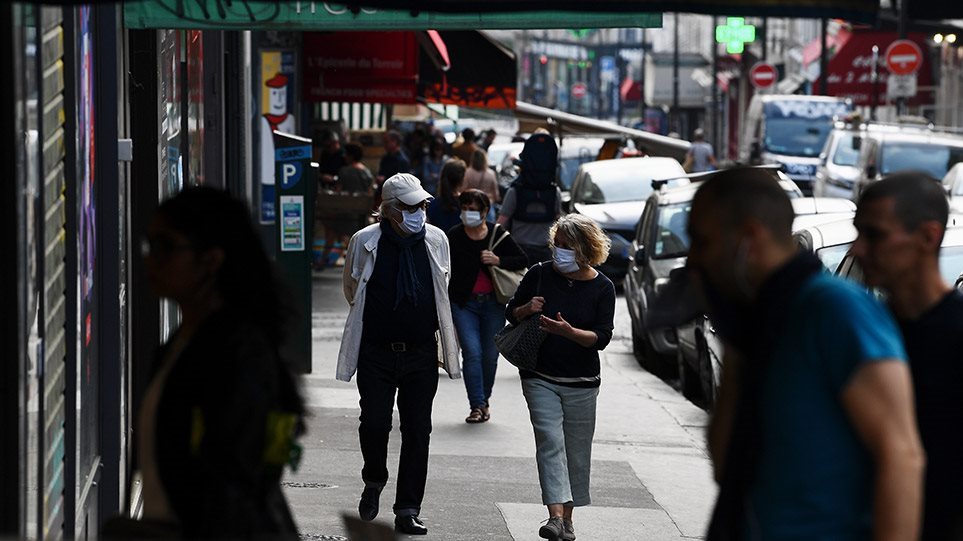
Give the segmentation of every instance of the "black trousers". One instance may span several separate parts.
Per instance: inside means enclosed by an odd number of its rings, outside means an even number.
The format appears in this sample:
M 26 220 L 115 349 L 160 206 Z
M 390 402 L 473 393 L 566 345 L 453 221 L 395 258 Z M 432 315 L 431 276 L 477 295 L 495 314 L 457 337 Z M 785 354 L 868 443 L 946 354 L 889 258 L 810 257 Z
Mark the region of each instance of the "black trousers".
M 396 515 L 419 514 L 425 490 L 428 465 L 432 406 L 438 383 L 437 344 L 431 343 L 403 352 L 397 352 L 383 346 L 361 343 L 357 375 L 361 411 L 359 433 L 364 464 L 362 478 L 366 485 L 383 485 L 388 481 L 387 460 L 388 441 L 392 425 L 392 416 L 396 390 L 402 441 L 395 502 L 393 508 Z

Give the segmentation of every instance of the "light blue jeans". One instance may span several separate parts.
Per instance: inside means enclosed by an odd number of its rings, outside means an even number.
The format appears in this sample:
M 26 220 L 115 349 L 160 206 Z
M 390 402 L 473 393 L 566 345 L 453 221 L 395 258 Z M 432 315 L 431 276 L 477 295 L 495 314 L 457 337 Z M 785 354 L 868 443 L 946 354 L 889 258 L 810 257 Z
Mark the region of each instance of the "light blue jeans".
M 591 504 L 590 491 L 591 453 L 596 420 L 596 406 L 599 388 L 577 388 L 561 386 L 536 378 L 522 379 L 522 390 L 528 404 L 536 442 L 536 457 L 543 504 L 566 504 L 576 506 L 584 506 Z
M 462 371 L 470 408 L 480 408 L 486 406 L 491 395 L 496 374 L 499 354 L 494 342 L 494 335 L 505 326 L 505 305 L 498 303 L 492 295 L 487 301 L 468 300 L 463 307 L 452 302 L 451 309 L 454 323 L 462 352 L 463 362 Z

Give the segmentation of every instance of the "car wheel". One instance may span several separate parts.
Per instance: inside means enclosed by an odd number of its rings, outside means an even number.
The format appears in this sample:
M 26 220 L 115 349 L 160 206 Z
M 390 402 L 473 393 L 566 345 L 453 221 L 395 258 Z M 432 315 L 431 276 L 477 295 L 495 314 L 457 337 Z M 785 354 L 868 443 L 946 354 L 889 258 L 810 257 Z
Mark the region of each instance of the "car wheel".
M 701 390 L 699 374 L 689 365 L 680 349 L 676 355 L 680 385 L 681 392 L 683 397 L 695 403 L 699 402 L 701 398 Z
M 648 358 L 646 354 L 647 348 L 644 338 L 644 332 L 638 329 L 638 326 L 633 318 L 631 329 L 633 354 L 640 366 L 648 370 L 649 368 Z
M 717 396 L 713 363 L 706 340 L 700 336 L 697 343 L 698 359 L 698 370 L 699 384 L 705 409 L 712 412 Z

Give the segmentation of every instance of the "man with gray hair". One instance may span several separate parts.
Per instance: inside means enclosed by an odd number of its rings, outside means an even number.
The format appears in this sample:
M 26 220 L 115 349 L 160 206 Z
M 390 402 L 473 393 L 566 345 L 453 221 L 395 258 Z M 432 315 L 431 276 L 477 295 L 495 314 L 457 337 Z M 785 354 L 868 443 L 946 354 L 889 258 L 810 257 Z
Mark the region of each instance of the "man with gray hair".
M 940 249 L 948 217 L 948 203 L 940 182 L 923 173 L 907 172 L 893 175 L 870 185 L 861 196 L 854 222 L 859 234 L 851 250 L 862 267 L 865 282 L 886 292 L 888 304 L 896 318 L 905 341 L 915 392 L 916 413 L 921 439 L 927 456 L 922 537 L 924 541 L 963 539 L 963 367 L 963 295 L 948 285 L 941 273 Z M 947 269 L 956 277 L 961 268 Z
M 357 371 L 361 411 L 359 433 L 364 465 L 361 475 L 365 486 L 359 504 L 359 516 L 365 520 L 372 520 L 378 515 L 380 494 L 388 480 L 387 449 L 396 391 L 402 441 L 394 511 L 396 531 L 411 535 L 424 535 L 428 531 L 419 518 L 427 476 L 432 403 L 437 389 L 439 362 L 452 379 L 460 377 L 457 345 L 448 294 L 450 263 L 449 243 L 444 232 L 426 222 L 425 210 L 430 197 L 414 175 L 402 173 L 388 178 L 383 185 L 380 221 L 354 234 L 348 246 L 343 277 L 344 295 L 350 306 L 338 358 L 337 379 L 348 382 Z
M 688 264 L 690 275 L 704 290 L 710 318 L 725 343 L 722 387 L 709 430 L 709 448 L 720 490 L 707 537 L 708 541 L 754 539 L 915 539 L 919 528 L 923 459 L 914 417 L 910 376 L 898 329 L 887 311 L 861 287 L 823 272 L 821 262 L 811 254 L 798 251 L 792 239 L 793 207 L 770 170 L 739 168 L 719 172 L 703 183 L 692 202 L 689 232 L 691 241 Z

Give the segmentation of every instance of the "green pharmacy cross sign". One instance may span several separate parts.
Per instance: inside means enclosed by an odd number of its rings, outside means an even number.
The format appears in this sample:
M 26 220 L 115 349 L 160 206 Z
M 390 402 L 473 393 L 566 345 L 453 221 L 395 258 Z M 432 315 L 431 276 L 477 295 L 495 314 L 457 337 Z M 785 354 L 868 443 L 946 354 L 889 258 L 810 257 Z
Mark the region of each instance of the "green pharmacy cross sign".
M 739 54 L 743 53 L 745 44 L 755 41 L 755 26 L 745 24 L 745 19 L 741 17 L 728 17 L 726 25 L 720 25 L 715 28 L 715 39 L 717 43 L 725 43 L 728 54 Z

